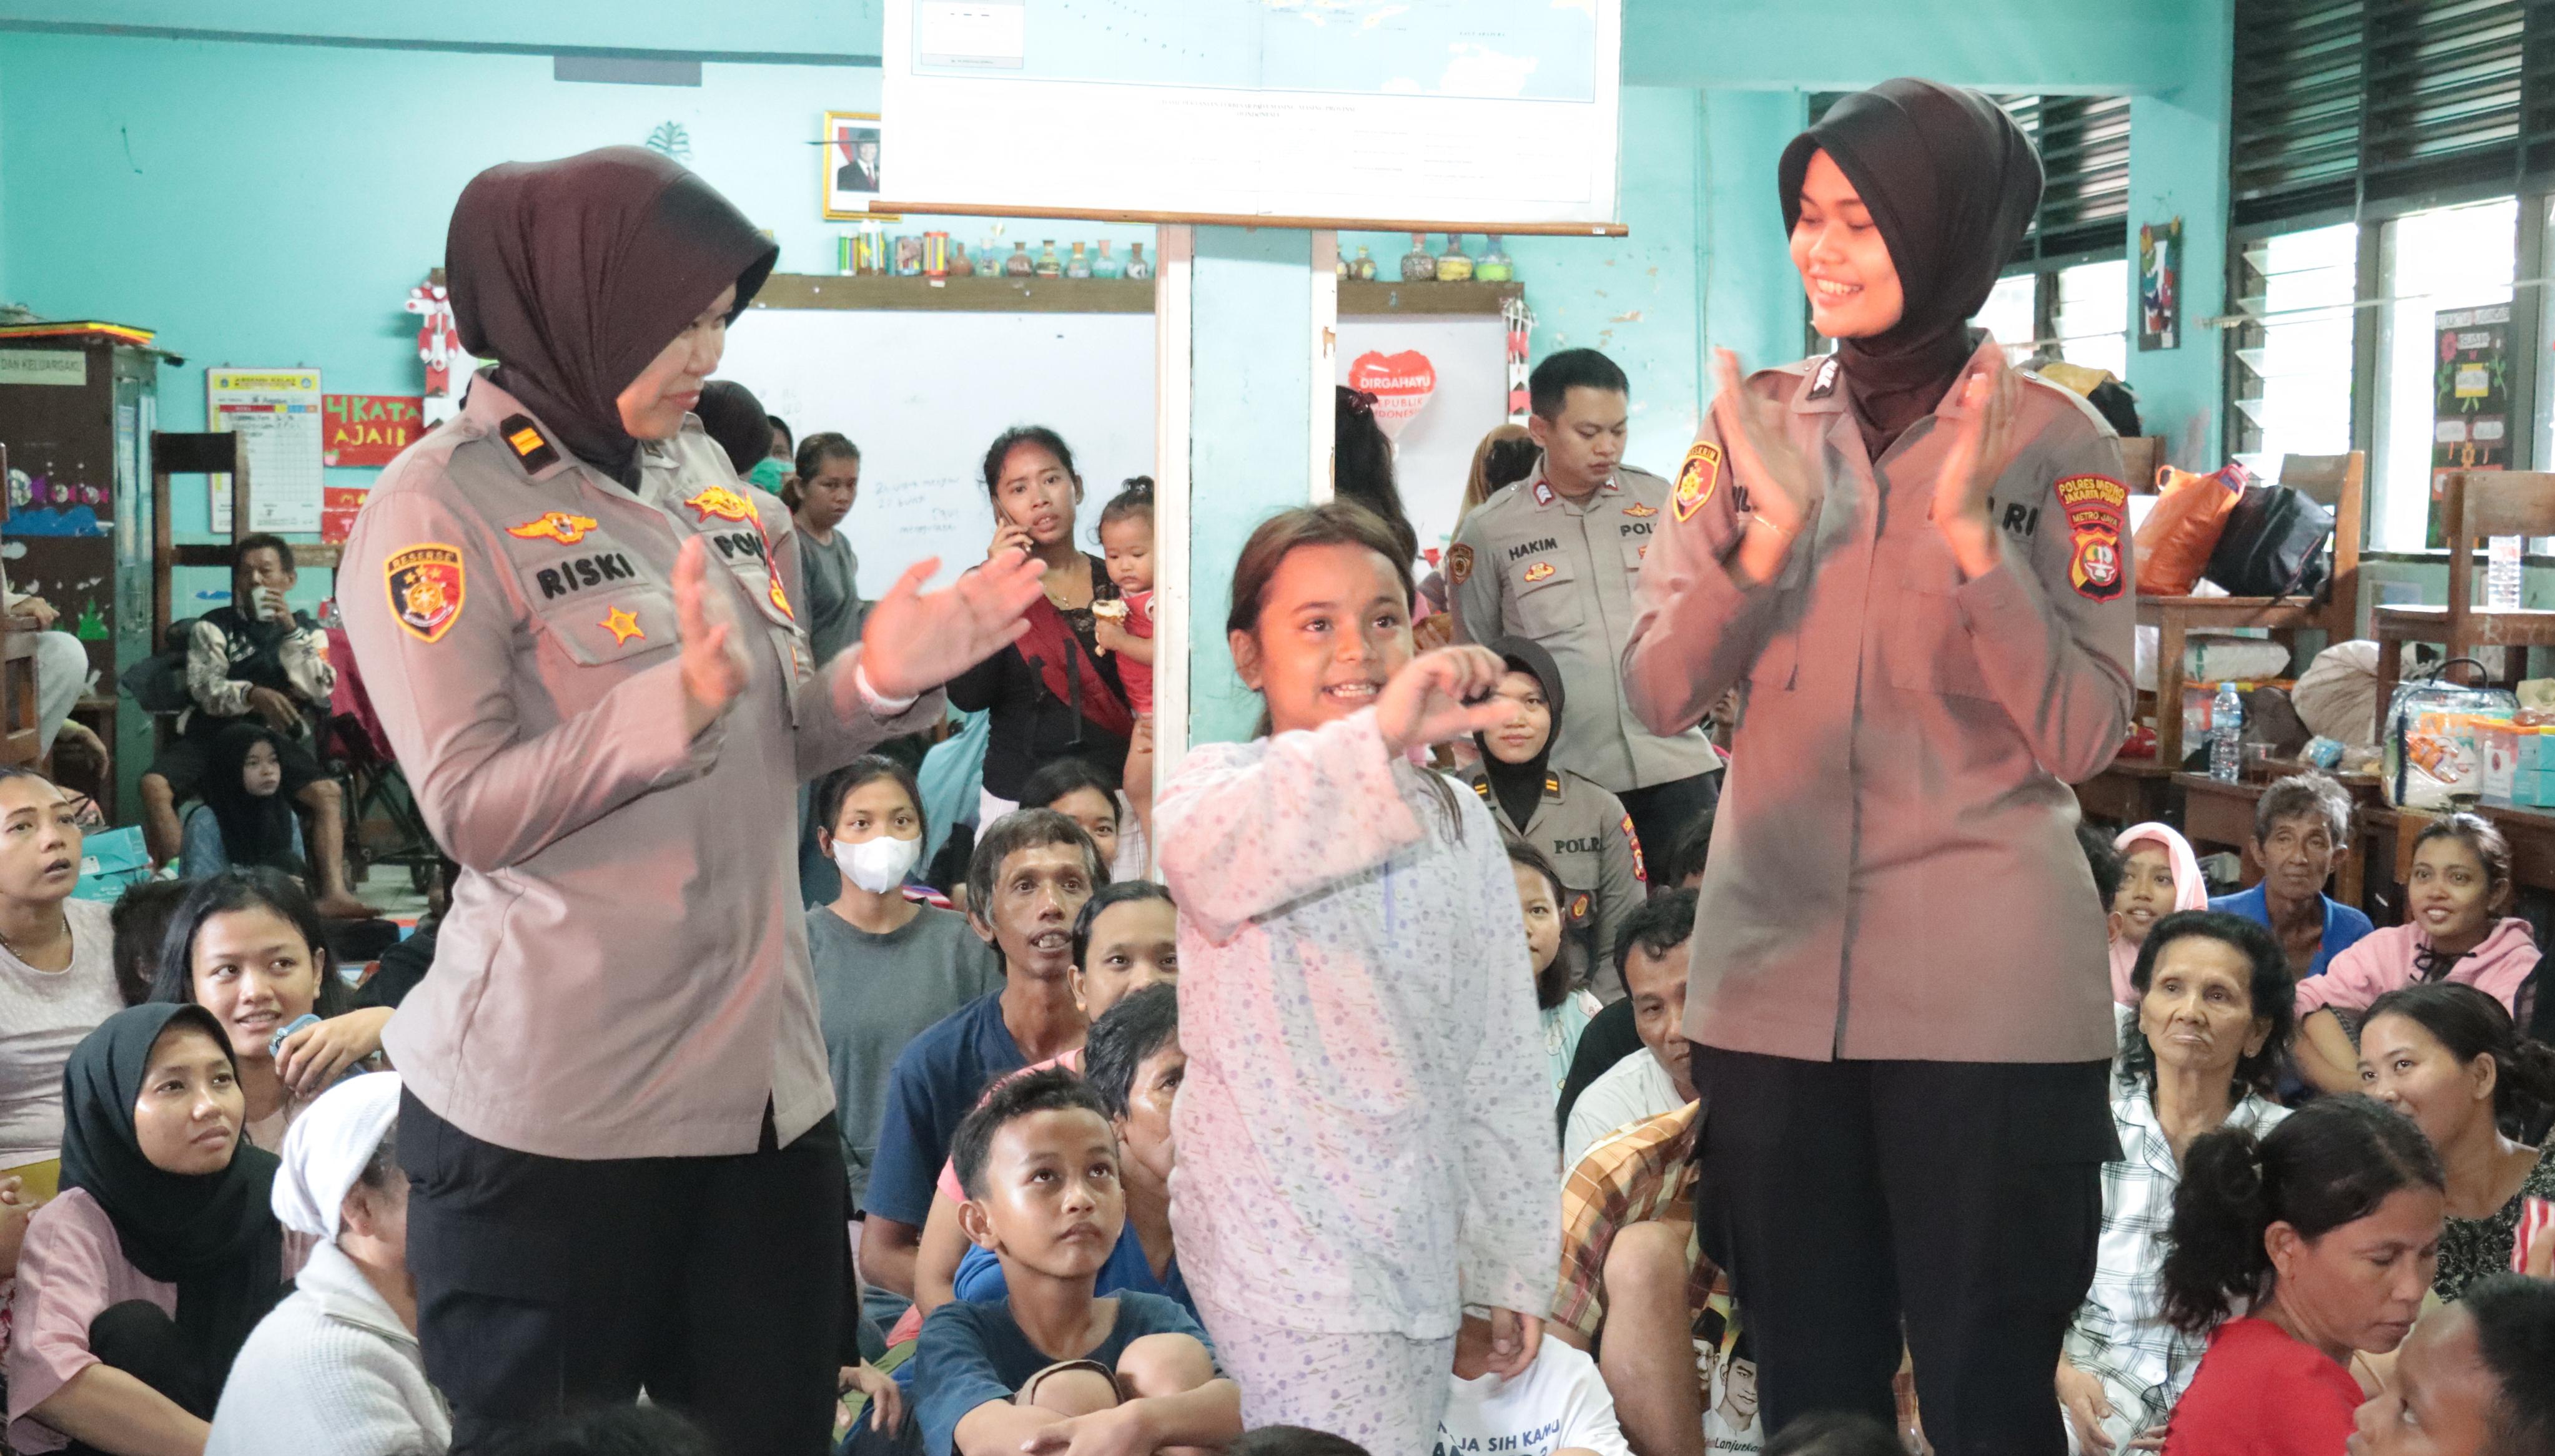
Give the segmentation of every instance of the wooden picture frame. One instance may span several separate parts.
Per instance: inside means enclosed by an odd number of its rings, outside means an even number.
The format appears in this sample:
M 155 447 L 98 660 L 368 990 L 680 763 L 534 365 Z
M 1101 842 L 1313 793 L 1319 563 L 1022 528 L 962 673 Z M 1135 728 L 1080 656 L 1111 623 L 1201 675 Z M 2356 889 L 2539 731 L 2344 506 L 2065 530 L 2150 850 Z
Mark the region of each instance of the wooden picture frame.
M 880 194 L 879 178 L 880 115 L 874 112 L 825 111 L 823 139 L 819 149 L 819 183 L 823 217 L 828 220 L 893 219 L 891 215 L 873 212 L 868 204 Z M 859 150 L 865 146 L 868 150 L 865 164 Z

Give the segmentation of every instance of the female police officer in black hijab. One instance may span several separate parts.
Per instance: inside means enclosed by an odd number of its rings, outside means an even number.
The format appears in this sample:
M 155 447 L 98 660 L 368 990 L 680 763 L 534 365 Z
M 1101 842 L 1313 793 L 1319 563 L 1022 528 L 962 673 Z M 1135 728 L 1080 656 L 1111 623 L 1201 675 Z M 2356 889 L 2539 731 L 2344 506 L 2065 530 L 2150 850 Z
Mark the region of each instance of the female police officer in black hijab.
M 936 684 L 1011 641 L 1038 581 L 1018 553 L 989 562 L 941 593 L 917 594 L 937 562 L 919 563 L 872 611 L 862 643 L 817 670 L 797 620 L 798 548 L 787 514 L 761 506 L 690 413 L 734 319 L 772 269 L 776 251 L 709 185 L 656 153 L 615 147 L 552 163 L 491 168 L 465 187 L 450 225 L 446 262 L 463 344 L 499 364 L 474 381 L 461 414 L 403 453 L 381 477 L 346 546 L 340 595 L 353 645 L 407 777 L 437 840 L 463 868 L 431 967 L 383 1037 L 405 1078 L 399 1150 L 412 1180 L 409 1241 L 427 1373 L 453 1403 L 455 1452 L 482 1452 L 564 1406 L 650 1397 L 690 1410 L 736 1453 L 821 1453 L 830 1433 L 846 1236 L 845 1186 L 795 883 L 796 786 L 940 713 Z
M 1902 1337 L 1912 1349 L 1926 1436 L 1944 1456 L 2064 1450 L 2052 1382 L 2060 1339 L 2092 1275 L 2103 1161 L 2117 1154 L 2104 1084 L 2112 1040 L 2103 910 L 2074 836 L 2078 811 L 2069 786 L 2108 765 L 2129 726 L 2132 601 L 2118 441 L 2081 399 L 2007 370 L 2000 346 L 1967 326 L 2021 238 L 2040 192 L 2039 163 L 2018 128 L 1982 94 L 1901 79 L 1844 99 L 1783 154 L 1780 200 L 1815 324 L 1840 350 L 1743 380 L 1727 353 L 1712 415 L 1687 457 L 1645 571 L 1626 667 L 1628 700 L 1655 732 L 1682 728 L 1743 677 L 1748 691 L 1698 910 L 1685 1027 L 1708 1116 L 1698 1141 L 1697 1229 L 1704 1251 L 1733 1274 L 1771 1427 L 1809 1410 L 1848 1407 L 1888 1419 Z

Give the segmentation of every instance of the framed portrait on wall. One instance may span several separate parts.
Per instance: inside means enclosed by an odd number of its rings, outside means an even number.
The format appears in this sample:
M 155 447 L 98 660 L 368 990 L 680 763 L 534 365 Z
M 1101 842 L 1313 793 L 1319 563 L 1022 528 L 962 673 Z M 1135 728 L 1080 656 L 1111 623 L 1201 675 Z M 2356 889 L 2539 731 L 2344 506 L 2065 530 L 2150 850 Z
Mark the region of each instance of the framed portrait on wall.
M 880 193 L 880 119 L 877 113 L 828 112 L 824 120 L 826 142 L 821 151 L 821 181 L 824 218 L 831 219 L 856 219 L 870 215 L 870 201 Z

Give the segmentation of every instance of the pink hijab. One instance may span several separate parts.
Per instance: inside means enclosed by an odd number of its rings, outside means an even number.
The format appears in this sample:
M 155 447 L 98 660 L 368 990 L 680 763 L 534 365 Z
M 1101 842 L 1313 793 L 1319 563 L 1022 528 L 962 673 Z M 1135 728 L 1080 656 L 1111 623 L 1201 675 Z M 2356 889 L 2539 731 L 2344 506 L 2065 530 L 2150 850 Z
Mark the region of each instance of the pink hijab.
M 2208 907 L 2208 890 L 2193 849 L 2179 833 L 2163 823 L 2150 821 L 2129 827 L 2114 840 L 2115 847 L 2125 858 L 2142 843 L 2153 843 L 2165 849 L 2174 886 L 2173 911 L 2200 910 Z M 2138 998 L 2130 979 L 2140 947 L 2114 934 L 2109 943 L 2111 978 L 2116 1001 L 2122 1006 L 2134 1006 Z

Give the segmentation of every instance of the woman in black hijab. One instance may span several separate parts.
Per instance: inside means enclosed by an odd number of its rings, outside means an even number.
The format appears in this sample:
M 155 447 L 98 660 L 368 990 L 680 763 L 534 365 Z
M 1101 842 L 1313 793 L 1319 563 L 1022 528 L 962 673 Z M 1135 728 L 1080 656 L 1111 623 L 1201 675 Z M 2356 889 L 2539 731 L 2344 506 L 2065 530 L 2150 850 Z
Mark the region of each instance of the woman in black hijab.
M 1497 692 L 1511 706 L 1511 716 L 1499 726 L 1473 735 L 1481 759 L 1466 777 L 1504 829 L 1538 850 L 1559 876 L 1564 895 L 1559 906 L 1566 933 L 1580 945 L 1580 963 L 1596 968 L 1592 988 L 1605 1001 L 1621 1000 L 1625 991 L 1611 952 L 1620 927 L 1647 895 L 1646 871 L 1640 843 L 1621 799 L 1592 780 L 1549 765 L 1563 712 L 1564 679 L 1553 658 L 1541 645 L 1522 637 L 1506 637 L 1487 644 L 1509 668 Z
M 2039 165 L 2021 131 L 1985 95 L 1921 80 L 1894 80 L 1841 100 L 1782 155 L 1780 202 L 1813 323 L 1837 352 L 1745 378 L 1723 351 L 1719 391 L 1646 557 L 1624 667 L 1628 703 L 1654 732 L 1683 729 L 1743 680 L 1746 695 L 1698 903 L 1684 1023 L 1697 1089 L 1713 1111 L 1698 1140 L 1698 1240 L 1737 1282 L 1770 1428 L 1812 1409 L 1861 1409 L 1887 1421 L 1902 1343 L 1912 1350 L 1927 1438 L 1942 1456 L 2065 1449 L 2052 1383 L 2060 1341 L 2091 1277 L 2105 1161 L 2118 1155 L 2104 1074 L 2112 1043 L 2103 909 L 2077 842 L 2073 784 L 2106 768 L 2129 726 L 2132 607 L 2118 440 L 2081 399 L 2007 368 L 2001 345 L 1968 325 L 2022 238 L 2041 189 Z
M 410 1256 L 428 1376 L 452 1402 L 455 1452 L 485 1452 L 568 1406 L 651 1398 L 687 1407 L 732 1451 L 813 1456 L 829 1443 L 846 1241 L 845 1180 L 796 887 L 797 785 L 942 715 L 936 685 L 1010 642 L 1038 579 L 1018 552 L 1001 553 L 945 591 L 919 593 L 938 563 L 921 562 L 870 607 L 863 639 L 819 668 L 799 621 L 799 543 L 787 512 L 739 479 L 693 415 L 735 322 L 773 267 L 775 247 L 703 180 L 651 151 L 610 148 L 555 162 L 490 168 L 462 190 L 446 241 L 454 313 L 465 346 L 499 364 L 473 381 L 461 414 L 404 452 L 377 483 L 343 552 L 342 611 L 367 680 L 403 686 L 375 700 L 426 819 L 461 869 L 429 973 L 383 1035 L 404 1079 L 400 1149 L 412 1180 Z
M 71 1438 L 73 1452 L 151 1449 L 165 1434 L 201 1440 L 228 1370 L 254 1325 L 279 1298 L 285 1271 L 283 1237 L 269 1201 L 278 1160 L 239 1139 L 244 1110 L 231 1051 L 215 1019 L 200 1007 L 152 1004 L 121 1011 L 83 1038 L 65 1065 L 61 1194 L 37 1211 L 29 1225 L 10 1367 L 13 1414 Z

